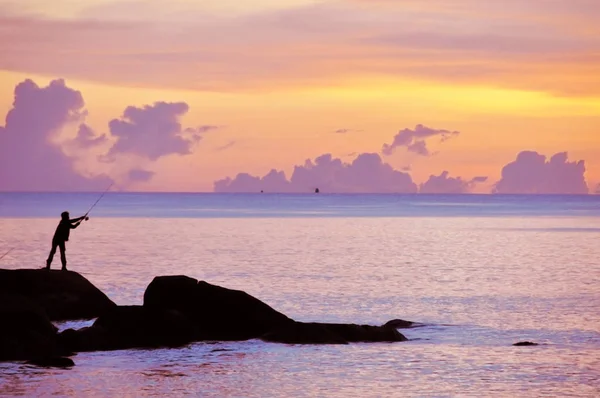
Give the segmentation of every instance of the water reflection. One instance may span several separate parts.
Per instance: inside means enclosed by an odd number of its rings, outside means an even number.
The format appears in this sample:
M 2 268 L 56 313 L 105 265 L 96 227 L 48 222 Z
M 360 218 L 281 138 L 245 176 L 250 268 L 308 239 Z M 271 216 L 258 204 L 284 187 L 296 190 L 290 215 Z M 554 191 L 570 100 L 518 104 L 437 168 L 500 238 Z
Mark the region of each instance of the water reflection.
M 265 219 L 94 219 L 69 242 L 71 269 L 81 272 L 119 304 L 141 304 L 145 288 L 156 274 L 184 274 L 246 291 L 296 319 L 310 321 L 382 323 L 398 318 L 427 323 L 427 327 L 403 331 L 412 341 L 400 344 L 360 344 L 345 346 L 289 346 L 252 341 L 240 343 L 200 343 L 174 350 L 131 350 L 102 353 L 81 353 L 74 358 L 76 366 L 70 370 L 40 369 L 19 364 L 0 364 L 0 395 L 45 396 L 274 396 L 433 396 L 460 395 L 531 396 L 597 396 L 600 377 L 600 295 L 597 288 L 600 282 L 599 220 L 594 218 L 464 219 L 407 218 Z M 3 260 L 3 267 L 15 268 L 36 265 L 45 259 L 55 220 L 27 219 L 27 229 L 21 227 L 26 220 L 2 219 L 0 244 L 17 241 L 20 247 Z M 544 344 L 536 347 L 511 347 L 515 342 L 529 340 Z M 59 324 L 60 328 L 89 326 L 90 321 Z

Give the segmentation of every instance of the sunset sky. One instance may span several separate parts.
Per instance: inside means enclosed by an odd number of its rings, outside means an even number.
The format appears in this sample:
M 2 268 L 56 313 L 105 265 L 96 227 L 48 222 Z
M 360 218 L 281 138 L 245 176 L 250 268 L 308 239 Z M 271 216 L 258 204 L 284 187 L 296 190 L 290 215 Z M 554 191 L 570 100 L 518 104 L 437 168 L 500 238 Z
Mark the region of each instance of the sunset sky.
M 119 189 L 138 191 L 212 191 L 216 186 L 226 190 L 276 190 L 282 180 L 287 190 L 302 191 L 323 184 L 332 191 L 394 191 L 396 186 L 424 192 L 582 192 L 582 174 L 590 192 L 600 191 L 600 7 L 597 0 L 427 0 L 169 0 L 117 1 L 111 0 L 0 0 L 0 137 L 0 190 L 99 190 L 113 179 Z M 262 178 L 275 168 L 286 175 L 265 180 L 232 180 L 241 172 Z M 301 169 L 289 184 L 296 165 Z

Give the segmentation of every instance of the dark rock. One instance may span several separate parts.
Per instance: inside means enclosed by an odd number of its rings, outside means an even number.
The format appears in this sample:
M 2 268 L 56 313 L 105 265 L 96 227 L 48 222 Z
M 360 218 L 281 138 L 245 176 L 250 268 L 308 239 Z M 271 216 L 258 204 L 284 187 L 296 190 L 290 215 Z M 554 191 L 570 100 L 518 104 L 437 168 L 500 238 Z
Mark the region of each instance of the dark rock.
M 33 301 L 22 295 L 0 292 L 0 361 L 13 360 L 26 360 L 38 357 L 56 356 L 62 352 L 57 344 L 56 335 L 57 330 L 47 317 L 45 311 Z
M 34 359 L 27 361 L 27 365 L 28 364 L 41 367 L 50 367 L 63 368 L 67 368 L 75 366 L 75 364 L 72 359 L 64 357 L 47 357 L 45 358 L 40 358 Z
M 139 306 L 117 306 L 98 318 L 92 326 L 78 330 L 67 329 L 59 335 L 59 340 L 62 346 L 73 351 L 102 351 L 137 348 L 180 347 L 193 341 L 194 331 L 192 323 L 182 314 L 173 310 L 150 309 Z
M 89 319 L 97 317 L 107 310 L 116 306 L 108 297 L 93 285 L 85 278 L 76 272 L 40 269 L 36 270 L 32 269 L 6 270 L 0 269 L 0 292 L 16 294 L 26 297 L 45 310 L 49 320 L 62 320 Z
M 378 326 L 346 324 L 309 323 L 295 322 L 274 331 L 267 333 L 260 338 L 265 341 L 292 344 L 345 344 L 355 342 L 397 342 L 406 341 L 407 339 L 393 327 L 387 326 Z
M 387 326 L 392 327 L 398 329 L 406 329 L 420 326 L 422 325 L 414 322 L 413 322 L 400 319 L 395 319 L 386 323 L 384 326 Z
M 532 342 L 526 341 L 524 342 L 519 342 L 512 345 L 514 346 L 536 346 L 539 344 Z
M 283 327 L 267 333 L 260 337 L 262 340 L 267 342 L 293 344 L 348 344 L 348 341 L 338 334 L 328 328 L 324 324 L 312 323 L 293 322 Z
M 170 309 L 179 311 L 186 316 L 194 323 L 196 332 L 196 340 L 245 340 L 259 337 L 268 332 L 282 327 L 293 322 L 290 318 L 272 308 L 263 302 L 242 291 L 228 289 L 183 276 L 163 276 L 154 278 L 146 290 L 144 296 L 144 307 L 151 309 Z

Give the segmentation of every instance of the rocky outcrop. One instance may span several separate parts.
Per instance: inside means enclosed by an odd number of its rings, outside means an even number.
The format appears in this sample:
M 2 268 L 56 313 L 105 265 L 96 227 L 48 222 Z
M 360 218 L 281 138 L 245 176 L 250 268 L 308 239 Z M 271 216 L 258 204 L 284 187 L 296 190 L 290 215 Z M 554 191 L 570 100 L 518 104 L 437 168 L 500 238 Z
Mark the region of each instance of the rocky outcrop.
M 169 310 L 154 310 L 139 306 L 119 306 L 111 309 L 97 319 L 92 326 L 78 330 L 68 329 L 59 335 L 59 340 L 62 345 L 74 351 L 104 351 L 135 348 L 179 347 L 194 341 L 194 327 L 187 317 L 177 311 Z
M 514 346 L 537 346 L 538 344 L 533 342 L 525 341 L 523 342 L 519 342 L 512 345 Z
M 15 294 L 25 297 L 43 309 L 49 320 L 62 320 L 91 319 L 99 316 L 107 310 L 117 306 L 108 297 L 77 272 L 39 269 L 29 269 L 7 270 L 0 269 L 0 292 Z
M 284 327 L 267 333 L 261 337 L 262 341 L 291 344 L 344 344 L 362 342 L 399 342 L 407 340 L 405 336 L 398 332 L 396 328 L 389 326 L 376 326 L 366 325 L 344 324 L 312 323 L 294 322 Z
M 396 329 L 406 329 L 420 327 L 425 326 L 424 324 L 408 321 L 400 319 L 395 319 L 387 322 L 384 326 L 388 326 L 392 327 Z
M 265 303 L 242 291 L 228 289 L 184 276 L 161 276 L 154 279 L 147 288 L 144 295 L 144 308 L 156 310 L 176 310 L 188 317 L 194 325 L 196 333 L 196 340 L 245 340 L 259 337 L 268 332 L 280 328 L 293 322 L 290 318 L 275 310 Z
M 219 340 L 217 341 L 259 339 L 270 342 L 294 344 L 346 344 L 356 342 L 397 342 L 407 340 L 396 328 L 414 326 L 409 321 L 394 320 L 383 326 L 297 322 L 243 291 L 228 289 L 184 276 L 163 276 L 154 278 L 145 291 L 143 306 L 117 306 L 82 276 L 74 272 L 35 270 L 0 270 L 0 360 L 28 360 L 41 366 L 71 366 L 72 360 L 62 357 L 70 352 L 115 350 L 137 348 L 178 347 L 196 341 Z M 69 329 L 59 334 L 50 320 L 82 319 L 98 317 L 92 326 L 78 330 Z
M 24 296 L 12 293 L 0 292 L 0 361 L 15 360 L 41 360 L 58 357 L 65 354 L 57 342 L 57 329 L 49 320 L 44 310 L 33 301 Z

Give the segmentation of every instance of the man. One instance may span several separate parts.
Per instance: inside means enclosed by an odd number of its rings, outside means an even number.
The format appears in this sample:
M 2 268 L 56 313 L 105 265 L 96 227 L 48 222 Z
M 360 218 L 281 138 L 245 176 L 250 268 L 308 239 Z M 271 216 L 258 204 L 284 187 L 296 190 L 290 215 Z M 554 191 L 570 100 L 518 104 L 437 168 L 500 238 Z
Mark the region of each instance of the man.
M 67 270 L 66 265 L 65 242 L 69 240 L 70 230 L 77 228 L 84 219 L 86 220 L 90 219 L 85 215 L 81 217 L 73 219 L 69 219 L 69 213 L 65 211 L 61 215 L 61 220 L 55 232 L 52 242 L 52 248 L 46 263 L 46 269 L 49 270 L 57 247 L 60 249 L 62 268 L 63 272 Z

